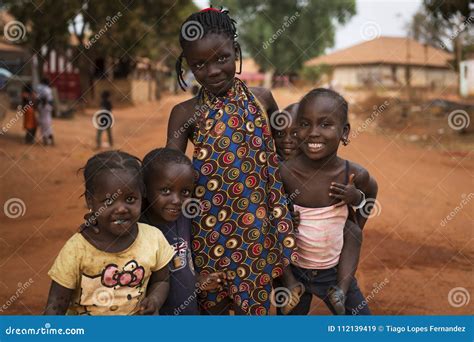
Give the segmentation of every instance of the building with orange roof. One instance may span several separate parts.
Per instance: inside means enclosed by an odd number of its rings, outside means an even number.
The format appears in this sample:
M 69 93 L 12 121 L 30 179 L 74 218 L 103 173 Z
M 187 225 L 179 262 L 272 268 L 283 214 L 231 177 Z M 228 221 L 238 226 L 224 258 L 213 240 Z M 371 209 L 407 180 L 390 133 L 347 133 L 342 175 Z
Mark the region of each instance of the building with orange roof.
M 394 88 L 406 85 L 408 79 L 412 87 L 437 89 L 452 88 L 457 86 L 457 74 L 450 63 L 455 58 L 452 54 L 408 38 L 398 37 L 379 37 L 329 54 L 317 57 L 306 62 L 305 67 L 329 66 L 330 73 L 329 77 L 332 83 L 347 88 L 358 88 L 370 86 Z

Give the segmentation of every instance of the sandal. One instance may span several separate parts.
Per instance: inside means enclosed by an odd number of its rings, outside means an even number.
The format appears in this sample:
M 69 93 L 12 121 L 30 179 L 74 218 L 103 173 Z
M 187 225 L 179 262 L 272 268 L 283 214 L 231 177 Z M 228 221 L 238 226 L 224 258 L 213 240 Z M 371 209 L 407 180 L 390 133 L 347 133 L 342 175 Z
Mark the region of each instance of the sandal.
M 290 296 L 288 302 L 288 303 L 280 308 L 282 314 L 285 315 L 289 314 L 299 303 L 302 295 L 303 295 L 305 291 L 305 286 L 301 283 L 299 283 L 293 287 L 290 291 Z
M 334 285 L 329 287 L 327 295 L 328 299 L 331 304 L 337 315 L 345 315 L 345 305 L 346 297 L 344 293 L 340 287 L 338 286 L 334 286 Z

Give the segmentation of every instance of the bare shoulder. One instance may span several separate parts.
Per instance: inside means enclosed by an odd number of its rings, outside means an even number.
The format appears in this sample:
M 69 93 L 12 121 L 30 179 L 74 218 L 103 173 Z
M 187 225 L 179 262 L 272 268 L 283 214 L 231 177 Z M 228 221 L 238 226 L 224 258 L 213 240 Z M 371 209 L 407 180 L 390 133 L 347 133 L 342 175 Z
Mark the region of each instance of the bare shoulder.
M 252 92 L 258 99 L 262 104 L 266 105 L 271 98 L 273 98 L 271 91 L 267 88 L 263 87 L 251 87 L 250 89 Z
M 178 104 L 173 107 L 170 116 L 170 120 L 172 119 L 177 121 L 181 121 L 181 120 L 185 121 L 190 118 L 193 114 L 195 110 L 195 107 L 197 103 L 197 99 L 198 98 L 194 97 L 190 99 L 185 101 Z
M 369 192 L 376 191 L 377 184 L 374 178 L 370 174 L 367 169 L 360 165 L 354 162 L 349 161 L 349 174 L 355 174 L 354 182 L 357 188 L 358 188 L 365 192 Z
M 268 114 L 270 115 L 275 112 L 278 111 L 278 106 L 276 102 L 270 89 L 262 87 L 251 87 L 250 89 L 264 107 Z

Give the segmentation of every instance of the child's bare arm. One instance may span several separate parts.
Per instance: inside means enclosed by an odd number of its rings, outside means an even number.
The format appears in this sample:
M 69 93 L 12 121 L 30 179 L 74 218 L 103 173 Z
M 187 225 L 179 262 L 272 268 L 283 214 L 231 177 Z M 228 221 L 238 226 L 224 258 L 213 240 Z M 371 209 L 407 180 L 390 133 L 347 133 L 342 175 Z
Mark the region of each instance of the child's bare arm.
M 225 272 L 215 272 L 210 274 L 204 275 L 200 275 L 198 278 L 198 282 L 197 287 L 201 290 L 206 291 L 218 289 L 222 289 L 222 287 L 227 285 L 227 277 Z
M 168 267 L 166 266 L 161 269 L 157 271 L 152 273 L 148 285 L 147 293 L 146 297 L 142 300 L 140 304 L 139 315 L 150 315 L 157 314 L 159 309 L 161 308 L 165 301 L 168 295 L 169 289 L 169 274 Z
M 367 201 L 363 207 L 356 210 L 356 223 L 359 225 L 360 229 L 363 229 L 370 213 L 369 209 L 374 203 L 377 193 L 377 184 L 374 178 L 370 176 L 367 170 L 351 162 L 352 173 L 350 175 L 348 184 L 344 184 L 333 182 L 329 189 L 331 197 L 342 200 L 336 206 L 345 205 L 357 206 L 362 203 L 364 196 Z M 363 195 L 359 192 L 362 191 Z
M 73 290 L 62 286 L 54 281 L 52 281 L 49 293 L 46 307 L 44 311 L 44 315 L 65 315 L 69 306 L 72 296 Z
M 369 179 L 364 189 L 360 188 L 365 194 L 367 202 L 365 206 L 361 209 L 357 210 L 356 215 L 360 228 L 363 229 L 368 218 L 370 214 L 371 209 L 376 205 L 375 202 L 377 196 L 378 190 L 378 185 L 374 177 L 369 176 Z
M 186 152 L 187 142 L 189 134 L 190 127 L 194 127 L 192 122 L 187 123 L 188 119 L 185 117 L 189 114 L 186 110 L 187 106 L 181 104 L 177 104 L 172 110 L 169 119 L 168 123 L 167 136 L 167 140 L 166 147 L 176 149 L 181 151 L 184 153 Z

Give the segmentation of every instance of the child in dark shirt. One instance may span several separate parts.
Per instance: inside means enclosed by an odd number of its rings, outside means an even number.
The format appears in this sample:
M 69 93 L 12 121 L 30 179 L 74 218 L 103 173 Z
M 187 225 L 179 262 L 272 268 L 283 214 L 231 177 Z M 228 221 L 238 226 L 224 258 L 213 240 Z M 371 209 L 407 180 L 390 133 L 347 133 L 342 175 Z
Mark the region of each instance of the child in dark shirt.
M 196 275 L 191 254 L 191 217 L 199 211 L 199 206 L 191 197 L 194 186 L 193 170 L 191 161 L 181 151 L 165 148 L 159 148 L 148 153 L 143 159 L 143 171 L 146 189 L 146 197 L 144 210 L 140 221 L 154 226 L 160 229 L 170 244 L 175 250 L 175 255 L 169 265 L 170 277 L 170 291 L 166 301 L 160 310 L 160 315 L 199 315 L 197 299 L 198 292 L 219 289 L 226 281 L 224 272 L 218 272 L 200 277 Z

